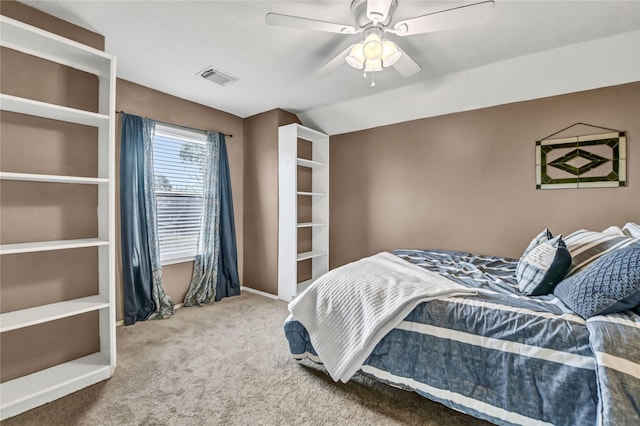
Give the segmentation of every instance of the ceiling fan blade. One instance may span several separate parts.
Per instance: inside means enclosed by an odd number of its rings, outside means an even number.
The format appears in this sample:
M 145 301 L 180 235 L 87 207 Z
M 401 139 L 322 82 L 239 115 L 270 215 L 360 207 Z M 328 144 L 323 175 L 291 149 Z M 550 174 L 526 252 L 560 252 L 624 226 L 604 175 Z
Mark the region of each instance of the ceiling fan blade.
M 301 29 L 344 34 L 353 34 L 360 32 L 351 26 L 312 19 L 274 13 L 266 13 L 265 20 L 268 25 L 281 26 Z
M 337 69 L 347 64 L 345 60 L 346 57 L 352 49 L 354 45 L 352 44 L 342 51 L 327 63 L 314 74 L 325 76 L 333 73 Z
M 393 66 L 398 72 L 402 77 L 407 78 L 417 73 L 422 70 L 422 67 L 418 64 L 405 52 L 398 46 L 398 50 L 403 54 L 400 58 Z
M 481 2 L 445 10 L 413 18 L 396 23 L 391 31 L 400 36 L 405 36 L 446 30 L 485 23 L 489 20 L 493 13 L 494 7 L 494 0 L 489 0 Z
M 391 5 L 394 0 L 367 0 L 367 16 L 371 21 L 378 22 L 383 22 L 387 19 Z

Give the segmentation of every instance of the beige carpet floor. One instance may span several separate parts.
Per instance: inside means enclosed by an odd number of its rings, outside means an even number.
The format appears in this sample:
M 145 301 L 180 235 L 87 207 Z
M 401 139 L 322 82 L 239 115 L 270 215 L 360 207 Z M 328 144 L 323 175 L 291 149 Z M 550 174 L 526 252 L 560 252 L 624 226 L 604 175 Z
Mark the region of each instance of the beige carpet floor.
M 298 363 L 290 357 L 282 325 L 288 313 L 286 303 L 245 292 L 241 296 L 225 299 L 210 306 L 178 309 L 172 319 L 142 322 L 117 329 L 118 365 L 113 378 L 2 422 L 5 426 L 16 425 L 486 425 L 486 423 L 447 408 L 413 393 L 379 383 L 359 374 L 346 385 L 333 382 L 321 366 L 310 363 Z

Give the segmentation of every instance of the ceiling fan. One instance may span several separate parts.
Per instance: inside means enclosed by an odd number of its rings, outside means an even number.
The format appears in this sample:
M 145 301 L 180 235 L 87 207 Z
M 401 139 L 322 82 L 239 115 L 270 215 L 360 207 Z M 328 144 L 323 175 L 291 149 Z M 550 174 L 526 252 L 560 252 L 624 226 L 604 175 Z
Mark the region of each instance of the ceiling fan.
M 363 33 L 363 40 L 351 45 L 322 68 L 329 71 L 345 61 L 354 68 L 364 71 L 365 79 L 367 72 L 372 73 L 372 87 L 374 86 L 373 73 L 381 71 L 385 68 L 392 66 L 405 78 L 418 73 L 422 68 L 395 43 L 387 38 L 387 33 L 402 37 L 451 29 L 486 23 L 493 13 L 494 0 L 487 0 L 455 7 L 392 23 L 394 12 L 397 6 L 397 0 L 353 0 L 351 4 L 351 13 L 355 21 L 355 26 L 345 25 L 308 18 L 275 13 L 266 13 L 265 22 L 270 25 L 350 35 Z

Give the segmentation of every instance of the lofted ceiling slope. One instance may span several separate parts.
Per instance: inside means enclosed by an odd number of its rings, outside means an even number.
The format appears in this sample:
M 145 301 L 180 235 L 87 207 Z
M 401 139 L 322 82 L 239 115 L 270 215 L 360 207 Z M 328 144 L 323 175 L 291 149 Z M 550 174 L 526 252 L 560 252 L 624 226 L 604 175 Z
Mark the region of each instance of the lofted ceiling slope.
M 389 36 L 422 67 L 422 72 L 404 79 L 392 68 L 376 74 L 376 88 L 362 78 L 362 72 L 343 64 L 327 75 L 317 72 L 334 56 L 361 39 L 362 35 L 343 35 L 272 26 L 265 24 L 265 13 L 273 12 L 353 25 L 349 1 L 93 1 L 22 0 L 27 5 L 104 35 L 106 39 L 106 50 L 118 58 L 118 77 L 242 117 L 278 108 L 297 113 L 303 122 L 331 135 L 429 116 L 640 80 L 640 1 L 534 1 L 496 0 L 493 18 L 485 25 L 405 37 Z M 474 2 L 398 0 L 394 21 Z M 219 87 L 196 74 L 210 65 L 239 79 L 233 84 Z

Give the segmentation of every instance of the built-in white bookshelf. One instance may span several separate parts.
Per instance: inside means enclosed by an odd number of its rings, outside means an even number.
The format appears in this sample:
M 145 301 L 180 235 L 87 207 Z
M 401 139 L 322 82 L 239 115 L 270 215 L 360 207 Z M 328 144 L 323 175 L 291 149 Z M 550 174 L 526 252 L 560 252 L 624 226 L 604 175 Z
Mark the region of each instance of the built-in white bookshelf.
M 62 183 L 89 184 L 109 184 L 109 178 L 101 178 L 83 177 L 75 176 L 53 175 L 22 173 L 4 172 L 0 172 L 0 180 L 15 180 L 37 182 Z
M 94 238 L 53 241 L 41 241 L 5 244 L 0 245 L 0 255 L 8 255 L 89 247 L 98 247 L 98 293 L 87 297 L 63 301 L 0 314 L 0 332 L 18 332 L 25 328 L 94 311 L 98 311 L 100 351 L 95 353 L 11 380 L 0 384 L 0 418 L 5 419 L 110 377 L 116 364 L 115 329 L 115 159 L 115 58 L 104 52 L 4 16 L 0 16 L 0 45 L 9 48 L 97 75 L 99 83 L 98 112 L 86 111 L 6 94 L 0 94 L 0 110 L 94 127 L 98 128 L 98 177 L 64 176 L 0 171 L 0 179 L 32 182 L 95 185 L 98 189 L 98 235 Z
M 38 101 L 4 94 L 0 94 L 0 107 L 2 110 L 56 120 L 90 126 L 100 127 L 102 125 L 108 125 L 110 120 L 109 115 L 96 113 Z
M 0 332 L 5 332 L 72 316 L 109 307 L 109 301 L 101 296 L 97 295 L 49 304 L 27 309 L 10 312 L 2 314 L 2 321 L 0 324 Z
M 110 241 L 105 239 L 95 238 L 88 238 L 86 239 L 81 239 L 59 240 L 20 243 L 4 244 L 0 245 L 0 255 L 11 254 L 25 253 L 43 251 L 59 250 L 80 248 L 106 246 L 110 246 Z
M 317 226 L 325 226 L 328 224 L 324 222 L 315 223 L 313 222 L 300 222 L 302 223 L 298 223 L 297 226 L 299 228 L 305 228 Z
M 279 172 L 278 284 L 278 297 L 283 300 L 290 301 L 306 288 L 316 279 L 328 271 L 329 261 L 329 136 L 298 124 L 290 124 L 279 128 L 278 168 Z M 311 201 L 311 222 L 298 222 L 298 197 L 308 197 Z M 298 191 L 297 170 L 298 166 L 311 169 L 311 191 Z M 298 252 L 298 233 L 299 229 L 311 229 L 312 251 Z M 311 279 L 301 282 L 297 281 L 299 262 L 311 260 Z M 311 159 L 300 158 L 298 154 L 298 138 L 311 142 Z

